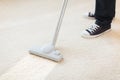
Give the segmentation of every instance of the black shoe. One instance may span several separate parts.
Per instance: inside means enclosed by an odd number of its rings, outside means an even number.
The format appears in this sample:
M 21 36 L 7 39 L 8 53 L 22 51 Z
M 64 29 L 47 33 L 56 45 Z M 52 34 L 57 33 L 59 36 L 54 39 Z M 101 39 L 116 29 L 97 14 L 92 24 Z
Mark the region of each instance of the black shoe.
M 87 38 L 97 37 L 104 33 L 105 32 L 109 31 L 111 28 L 112 27 L 108 26 L 104 27 L 104 28 L 96 24 L 92 25 L 87 29 L 82 32 L 81 36 Z
M 95 14 L 91 12 L 89 12 L 88 14 L 88 18 L 89 17 L 95 18 Z
M 85 13 L 85 16 L 86 18 L 94 20 L 95 18 L 95 16 L 93 12 L 89 12 Z

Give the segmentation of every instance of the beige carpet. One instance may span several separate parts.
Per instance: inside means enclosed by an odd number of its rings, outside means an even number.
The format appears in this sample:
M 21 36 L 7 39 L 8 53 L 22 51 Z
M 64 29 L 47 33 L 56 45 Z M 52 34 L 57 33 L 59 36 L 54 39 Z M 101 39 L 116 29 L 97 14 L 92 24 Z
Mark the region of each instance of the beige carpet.
M 0 64 L 0 75 L 4 73 L 12 66 L 13 66 L 25 56 L 28 54 L 28 49 L 35 45 L 41 45 L 50 41 L 53 35 L 53 31 L 56 25 L 57 17 L 58 17 L 58 13 L 60 6 L 61 1 L 57 1 L 50 0 L 52 1 L 46 0 L 0 0 Z
M 72 24 L 68 24 L 69 28 L 69 31 L 67 35 L 64 36 L 67 36 L 66 40 L 70 42 L 62 42 L 67 45 L 62 45 L 63 50 L 62 51 L 64 55 L 64 59 L 65 58 L 63 62 L 55 67 L 51 72 L 46 79 L 47 80 L 120 80 L 120 62 L 119 64 L 120 58 L 120 19 L 119 15 L 117 15 L 115 20 L 113 21 L 112 28 L 111 32 L 108 33 L 98 38 L 92 39 L 82 39 L 79 34 L 81 30 L 91 23 L 91 22 L 86 19 L 78 15 L 82 13 L 86 10 L 79 11 L 80 8 L 87 9 L 84 7 L 88 7 L 91 6 L 87 2 L 85 3 L 89 5 L 80 5 L 75 8 L 78 10 L 73 11 L 70 15 L 70 16 L 77 15 L 79 16 L 79 19 L 71 19 L 75 21 L 73 21 L 69 22 Z M 118 5 L 117 7 L 117 14 L 119 14 Z M 79 23 L 76 22 L 80 21 L 79 22 Z M 72 34 L 70 33 L 71 31 L 72 33 Z M 83 21 L 84 20 L 86 21 Z
M 83 16 L 84 12 L 85 13 L 93 7 L 94 1 L 88 2 L 88 0 L 81 1 L 75 0 L 70 0 L 69 3 L 65 18 L 64 17 L 64 22 L 61 29 L 59 39 L 57 44 L 57 48 L 60 50 L 64 57 L 64 59 L 61 63 L 57 63 L 37 57 L 25 53 L 26 55 L 24 58 L 13 67 L 0 77 L 0 80 L 119 80 L 120 78 L 120 62 L 119 64 L 120 58 L 120 27 L 119 4 L 118 6 L 117 4 L 117 13 L 116 17 L 113 22 L 111 32 L 105 34 L 97 38 L 93 39 L 84 39 L 80 37 L 80 32 L 94 22 L 94 20 L 89 19 Z M 12 28 L 13 31 L 8 33 L 14 34 L 11 32 L 18 30 L 17 34 L 19 35 L 21 34 L 20 38 L 24 37 L 25 40 L 23 40 L 24 44 L 27 43 L 25 48 L 27 49 L 29 45 L 29 47 L 34 44 L 41 45 L 44 43 L 49 42 L 51 39 L 54 27 L 49 28 L 49 25 L 54 26 L 57 19 L 56 13 L 54 12 L 41 16 L 40 14 L 39 17 L 34 18 L 32 22 L 31 20 L 28 26 L 28 22 L 26 27 L 24 23 L 24 26 L 13 29 Z M 116 4 L 120 3 L 118 0 Z M 16 39 L 20 39 L 17 36 Z
M 91 23 L 91 22 L 84 18 L 84 19 L 80 16 L 79 18 L 81 19 L 76 21 L 74 20 L 69 27 L 73 29 L 70 30 L 70 32 L 73 31 L 73 34 L 70 34 L 69 32 L 69 36 L 66 37 L 70 39 L 66 40 L 71 42 L 66 42 L 63 44 L 68 44 L 62 46 L 64 50 L 63 51 L 65 60 L 60 64 L 55 67 L 51 72 L 46 79 L 47 80 L 120 80 L 120 62 L 119 64 L 120 58 L 120 24 L 119 9 L 119 5 L 118 5 L 120 2 L 117 1 L 117 15 L 113 22 L 111 32 L 108 33 L 98 38 L 92 39 L 82 39 L 81 37 L 77 37 L 79 36 L 79 31 L 81 31 L 81 30 Z M 80 7 L 82 6 L 83 9 L 87 9 L 83 7 L 90 7 L 89 3 L 85 3 L 89 5 L 80 5 L 76 7 L 77 10 L 72 12 L 71 15 L 78 15 L 84 12 L 85 10 L 80 12 L 79 9 L 81 10 Z M 79 24 L 75 22 L 79 21 L 79 22 L 84 24 Z M 81 22 L 80 20 L 86 20 L 84 21 Z M 74 25 L 74 23 L 76 24 L 78 25 Z M 76 26 L 80 25 L 79 26 L 79 27 Z M 78 13 L 76 12 L 79 11 Z M 79 28 L 81 29 L 76 29 Z M 86 23 L 87 21 L 87 25 Z M 74 33 L 74 37 L 73 35 Z M 72 36 L 72 40 L 71 38 Z M 74 32 L 75 31 L 77 32 Z

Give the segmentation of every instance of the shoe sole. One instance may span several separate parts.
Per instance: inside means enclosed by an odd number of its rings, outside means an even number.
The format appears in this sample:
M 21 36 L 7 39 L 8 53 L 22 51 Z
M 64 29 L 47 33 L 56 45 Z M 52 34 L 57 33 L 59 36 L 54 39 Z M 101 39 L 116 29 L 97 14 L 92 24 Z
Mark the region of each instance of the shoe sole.
M 110 32 L 112 30 L 110 29 L 108 30 L 107 30 L 104 32 L 98 35 L 92 36 L 88 36 L 82 35 L 80 36 L 87 39 L 94 38 L 95 38 L 105 34 L 106 33 Z

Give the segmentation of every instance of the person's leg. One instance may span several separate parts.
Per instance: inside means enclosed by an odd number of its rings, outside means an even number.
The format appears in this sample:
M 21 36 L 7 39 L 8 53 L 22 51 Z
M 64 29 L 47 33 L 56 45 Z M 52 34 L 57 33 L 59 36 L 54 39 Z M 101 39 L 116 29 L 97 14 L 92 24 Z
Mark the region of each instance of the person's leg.
M 115 15 L 115 8 L 116 0 L 96 0 L 96 4 L 95 13 L 96 22 L 95 22 L 97 25 L 105 27 L 106 26 L 110 26 L 113 19 Z
M 95 16 L 96 20 L 95 24 L 91 26 L 87 29 L 84 31 L 83 30 L 82 36 L 85 37 L 96 37 L 100 35 L 102 33 L 110 29 L 111 27 L 111 23 L 113 19 L 113 18 L 115 15 L 115 6 L 116 0 L 96 0 L 96 1 Z
M 93 18 L 95 18 L 95 15 L 97 10 L 95 9 L 95 12 L 88 12 L 87 16 Z M 94 1 L 96 2 L 95 8 L 97 7 L 97 3 L 98 4 L 100 3 L 98 1 Z M 114 8 L 113 8 L 115 11 L 115 3 L 113 4 Z M 115 18 L 115 14 L 114 12 L 114 16 Z M 115 1 L 114 0 L 114 2 L 115 2 Z

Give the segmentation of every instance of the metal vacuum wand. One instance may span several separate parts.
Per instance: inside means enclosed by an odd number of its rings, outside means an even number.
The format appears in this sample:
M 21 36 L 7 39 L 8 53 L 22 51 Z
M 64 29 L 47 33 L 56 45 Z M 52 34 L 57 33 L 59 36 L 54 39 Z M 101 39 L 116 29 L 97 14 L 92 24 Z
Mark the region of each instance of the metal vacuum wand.
M 53 40 L 52 44 L 55 46 L 56 44 L 59 33 L 61 26 L 64 16 L 65 12 L 67 6 L 68 0 L 64 0 L 62 9 L 60 15 L 57 25 L 56 29 Z

